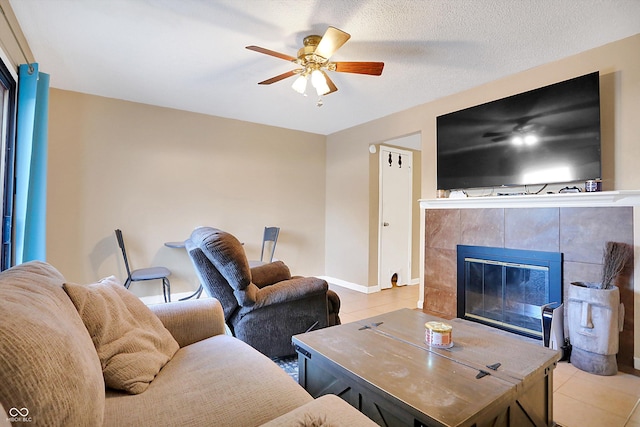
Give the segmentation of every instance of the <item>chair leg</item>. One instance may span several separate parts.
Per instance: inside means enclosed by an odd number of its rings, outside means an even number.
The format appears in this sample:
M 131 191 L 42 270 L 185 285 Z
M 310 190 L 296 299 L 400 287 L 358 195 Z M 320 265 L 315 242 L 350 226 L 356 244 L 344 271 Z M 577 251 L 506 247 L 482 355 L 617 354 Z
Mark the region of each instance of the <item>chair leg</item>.
M 186 297 L 180 299 L 180 301 L 183 301 L 188 300 L 192 298 L 199 299 L 203 291 L 203 287 L 202 284 L 200 284 L 197 290 L 192 294 Z
M 170 288 L 170 284 L 169 279 L 165 277 L 165 278 L 162 279 L 163 283 L 163 294 L 165 303 L 170 302 L 171 302 Z

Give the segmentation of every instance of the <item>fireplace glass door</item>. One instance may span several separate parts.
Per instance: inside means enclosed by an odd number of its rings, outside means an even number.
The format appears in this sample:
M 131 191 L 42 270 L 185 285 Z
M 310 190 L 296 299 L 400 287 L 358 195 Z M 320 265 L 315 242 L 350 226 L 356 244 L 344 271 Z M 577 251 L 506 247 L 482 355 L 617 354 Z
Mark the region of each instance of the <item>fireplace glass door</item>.
M 465 258 L 466 275 L 465 308 L 466 316 L 504 327 L 517 329 L 526 334 L 531 334 L 541 337 L 541 306 L 548 303 L 547 299 L 549 294 L 549 271 L 548 267 L 524 265 L 469 258 Z
M 458 282 L 457 305 L 458 317 L 464 318 L 531 337 L 542 338 L 542 306 L 551 303 L 562 303 L 562 253 L 476 246 L 457 245 L 457 268 Z

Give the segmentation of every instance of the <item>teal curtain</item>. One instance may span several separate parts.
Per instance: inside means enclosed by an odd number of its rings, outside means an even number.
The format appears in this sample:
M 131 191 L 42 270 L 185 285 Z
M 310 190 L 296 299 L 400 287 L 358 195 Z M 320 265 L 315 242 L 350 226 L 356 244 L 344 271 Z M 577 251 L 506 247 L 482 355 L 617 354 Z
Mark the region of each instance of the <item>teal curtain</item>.
M 49 75 L 38 71 L 38 63 L 19 65 L 17 120 L 16 125 L 16 164 L 15 171 L 16 179 L 14 207 L 14 224 L 15 252 L 14 265 L 33 260 L 46 261 L 46 196 L 48 109 Z

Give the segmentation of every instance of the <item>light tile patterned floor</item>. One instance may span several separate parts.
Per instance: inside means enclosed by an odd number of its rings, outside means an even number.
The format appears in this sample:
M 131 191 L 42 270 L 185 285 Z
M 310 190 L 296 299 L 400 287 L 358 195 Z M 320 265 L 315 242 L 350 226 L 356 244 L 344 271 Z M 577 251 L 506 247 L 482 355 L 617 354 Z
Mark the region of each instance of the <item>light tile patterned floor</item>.
M 563 427 L 640 427 L 640 377 L 622 373 L 609 377 L 598 376 L 581 371 L 566 362 L 560 362 L 554 372 L 554 420 Z M 402 308 L 416 308 L 419 295 L 419 285 L 397 287 L 370 294 L 366 294 L 337 286 L 330 286 L 341 298 L 340 318 L 344 324 Z

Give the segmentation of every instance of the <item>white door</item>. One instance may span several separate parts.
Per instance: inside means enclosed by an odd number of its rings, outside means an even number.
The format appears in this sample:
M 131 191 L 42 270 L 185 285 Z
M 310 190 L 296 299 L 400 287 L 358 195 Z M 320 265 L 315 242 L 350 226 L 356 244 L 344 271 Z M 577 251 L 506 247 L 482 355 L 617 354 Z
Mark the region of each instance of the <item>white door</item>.
M 412 152 L 384 146 L 380 146 L 380 204 L 379 253 L 379 283 L 382 289 L 392 287 L 392 283 L 399 285 L 407 285 L 411 279 L 411 238 L 412 216 Z

